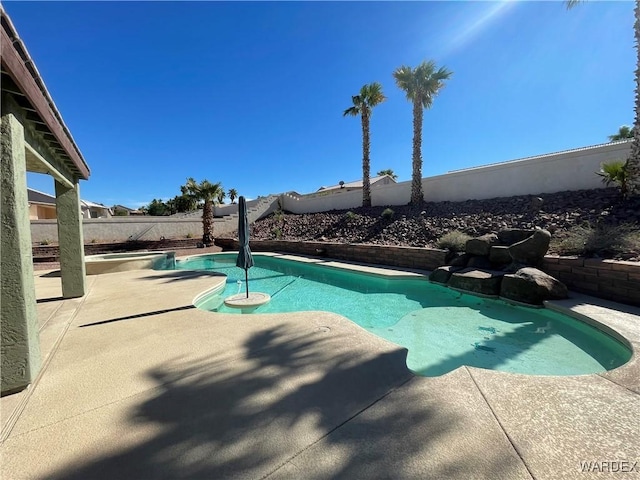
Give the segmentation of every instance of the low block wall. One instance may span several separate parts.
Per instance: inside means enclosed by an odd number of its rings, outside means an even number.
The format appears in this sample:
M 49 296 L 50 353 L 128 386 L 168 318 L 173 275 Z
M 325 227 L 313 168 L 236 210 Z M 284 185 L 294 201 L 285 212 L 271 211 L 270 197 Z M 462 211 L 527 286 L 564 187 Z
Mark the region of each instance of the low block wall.
M 570 290 L 584 293 L 598 297 L 632 305 L 640 306 L 640 263 L 573 257 L 545 256 L 542 270 L 565 283 Z
M 622 303 L 640 306 L 640 263 L 570 257 L 562 257 L 549 255 L 544 258 L 542 270 L 563 282 L 571 290 Z M 331 243 L 325 242 L 298 242 L 278 240 L 255 240 L 250 242 L 250 247 L 254 251 L 282 252 L 314 256 L 324 256 L 338 260 L 431 270 L 445 264 L 446 250 L 410 247 Z M 238 250 L 238 241 L 234 239 L 220 238 L 214 242 L 225 250 Z
M 432 270 L 445 263 L 446 250 L 412 247 L 367 245 L 363 244 L 347 244 L 323 242 L 300 242 L 277 240 L 254 240 L 249 243 L 252 251 L 282 252 L 314 256 L 324 256 L 338 260 L 352 261 L 357 262 L 428 270 Z M 216 239 L 215 244 L 226 250 L 238 250 L 238 241 L 234 239 Z
M 182 239 L 187 237 L 202 238 L 202 219 L 197 217 L 189 218 L 180 218 L 142 216 L 138 217 L 116 217 L 96 219 L 82 219 L 84 241 L 88 243 L 93 242 L 122 242 L 132 238 L 138 240 L 159 240 L 163 237 L 169 239 Z M 57 220 L 31 220 L 31 234 L 33 243 L 49 242 L 50 243 L 58 243 L 58 231 Z M 237 228 L 237 223 L 226 222 L 222 219 L 214 219 L 214 235 L 222 235 L 229 234 Z

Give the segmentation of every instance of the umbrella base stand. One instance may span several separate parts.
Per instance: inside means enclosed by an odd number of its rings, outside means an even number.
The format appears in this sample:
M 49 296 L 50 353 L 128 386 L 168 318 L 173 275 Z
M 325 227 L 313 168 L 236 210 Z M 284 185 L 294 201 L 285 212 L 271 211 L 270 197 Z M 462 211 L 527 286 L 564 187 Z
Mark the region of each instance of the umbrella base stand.
M 244 312 L 249 312 L 269 302 L 271 298 L 269 294 L 257 292 L 250 292 L 248 298 L 247 297 L 246 293 L 240 293 L 227 297 L 224 301 L 224 303 L 227 307 L 240 309 Z

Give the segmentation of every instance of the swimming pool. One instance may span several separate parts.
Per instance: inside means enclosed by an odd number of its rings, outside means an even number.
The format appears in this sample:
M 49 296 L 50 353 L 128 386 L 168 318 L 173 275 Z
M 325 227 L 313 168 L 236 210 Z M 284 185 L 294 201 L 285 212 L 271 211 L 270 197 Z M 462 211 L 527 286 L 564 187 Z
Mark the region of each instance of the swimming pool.
M 438 376 L 464 365 L 518 373 L 548 375 L 571 375 L 595 373 L 619 367 L 631 358 L 631 349 L 600 330 L 579 320 L 549 310 L 517 306 L 499 300 L 482 298 L 462 293 L 429 282 L 425 277 L 393 278 L 328 267 L 317 263 L 306 263 L 260 254 L 254 256 L 255 266 L 249 270 L 250 290 L 271 294 L 271 302 L 256 309 L 254 313 L 275 313 L 305 311 L 329 311 L 340 314 L 373 333 L 406 348 L 408 352 L 407 366 L 418 375 Z M 217 271 L 227 276 L 224 290 L 203 297 L 195 304 L 199 308 L 218 312 L 239 313 L 234 309 L 225 307 L 224 297 L 244 291 L 244 271 L 235 266 L 236 253 L 205 255 L 176 261 L 176 269 Z

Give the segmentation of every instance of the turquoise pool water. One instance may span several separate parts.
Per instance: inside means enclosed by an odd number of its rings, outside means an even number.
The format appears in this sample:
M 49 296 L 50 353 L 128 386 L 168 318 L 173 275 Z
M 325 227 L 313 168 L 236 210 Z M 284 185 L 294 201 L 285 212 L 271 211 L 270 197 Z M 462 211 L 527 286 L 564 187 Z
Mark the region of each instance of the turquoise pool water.
M 583 322 L 549 310 L 515 306 L 499 300 L 479 298 L 430 283 L 425 279 L 394 279 L 267 256 L 254 255 L 256 265 L 248 271 L 250 290 L 271 294 L 271 302 L 256 309 L 254 313 L 271 313 L 305 311 L 328 311 L 338 313 L 377 335 L 408 349 L 407 365 L 415 373 L 426 376 L 438 376 L 464 365 L 529 374 L 552 375 L 574 375 L 600 372 L 618 367 L 630 359 L 631 351 L 616 339 Z M 244 291 L 244 271 L 235 266 L 236 253 L 208 255 L 176 261 L 176 269 L 209 270 L 225 274 L 227 278 L 224 292 L 204 298 L 197 306 L 206 310 L 235 313 L 240 311 L 223 306 L 223 298 Z

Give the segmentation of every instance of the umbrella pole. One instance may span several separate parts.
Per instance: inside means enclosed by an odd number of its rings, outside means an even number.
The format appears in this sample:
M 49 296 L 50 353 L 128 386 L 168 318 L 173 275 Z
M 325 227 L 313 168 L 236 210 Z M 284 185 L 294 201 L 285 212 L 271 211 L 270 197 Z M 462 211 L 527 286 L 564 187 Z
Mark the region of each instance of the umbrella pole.
M 249 298 L 249 292 L 248 275 L 248 269 L 245 269 L 245 273 L 246 291 L 246 298 Z

